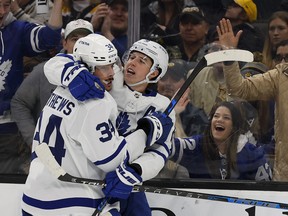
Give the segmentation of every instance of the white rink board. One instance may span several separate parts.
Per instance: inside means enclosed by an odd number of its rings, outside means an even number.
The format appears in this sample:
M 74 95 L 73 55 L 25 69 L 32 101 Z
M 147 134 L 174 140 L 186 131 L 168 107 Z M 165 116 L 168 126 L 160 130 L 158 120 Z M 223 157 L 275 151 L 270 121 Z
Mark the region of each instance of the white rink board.
M 152 216 L 230 216 L 279 216 L 288 215 L 288 209 L 286 210 L 264 207 L 255 207 L 255 215 L 252 210 L 253 206 L 249 205 L 224 202 L 214 201 L 184 197 L 151 193 L 147 193 L 147 198 L 152 209 L 159 208 L 163 210 L 152 210 Z M 288 203 L 288 192 L 262 191 L 244 191 L 222 190 L 190 189 L 190 191 L 197 192 L 221 195 L 236 197 L 246 199 L 260 200 L 272 202 Z M 13 216 L 17 216 L 21 215 L 20 203 L 24 184 L 8 184 L 0 183 L 0 189 L 1 199 L 0 203 L 1 215 Z M 163 213 L 164 209 L 168 209 L 168 213 Z
M 250 205 L 230 203 L 231 202 L 213 201 L 209 200 L 175 196 L 158 194 L 147 193 L 147 197 L 151 208 L 159 208 L 168 209 L 172 212 L 166 213 L 166 214 L 159 210 L 152 210 L 153 216 L 221 216 L 279 216 L 288 215 L 288 209 L 286 210 L 279 209 L 266 207 L 255 206 L 255 214 L 253 211 L 254 206 Z M 190 189 L 190 191 L 204 193 L 219 195 L 222 195 L 240 198 L 247 199 L 259 200 L 271 202 L 288 203 L 288 192 L 262 191 L 244 191 L 222 190 Z

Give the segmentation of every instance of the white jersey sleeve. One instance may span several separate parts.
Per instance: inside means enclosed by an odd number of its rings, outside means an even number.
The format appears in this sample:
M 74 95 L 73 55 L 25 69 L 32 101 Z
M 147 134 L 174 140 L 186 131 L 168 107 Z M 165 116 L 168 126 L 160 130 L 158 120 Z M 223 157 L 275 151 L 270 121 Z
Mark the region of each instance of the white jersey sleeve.
M 132 133 L 136 129 L 137 125 L 137 121 L 144 116 L 152 112 L 157 111 L 164 112 L 170 101 L 168 98 L 161 95 L 155 92 L 144 94 L 140 93 L 136 91 L 133 91 L 124 85 L 114 85 L 114 81 L 116 81 L 115 84 L 119 82 L 115 80 L 122 77 L 121 72 L 119 75 L 115 74 L 115 79 L 113 82 L 113 87 L 110 92 L 113 97 L 117 103 L 119 114 L 117 118 L 117 129 L 120 135 L 126 136 Z M 146 150 L 145 153 L 132 162 L 140 165 L 142 169 L 142 176 L 143 181 L 148 180 L 156 176 L 160 171 L 163 167 L 170 153 L 171 149 L 171 142 L 173 134 L 171 131 L 166 141 L 167 146 L 166 148 L 156 143 Z M 175 111 L 173 110 L 169 116 L 171 117 L 174 124 L 175 124 Z
M 79 62 L 75 61 L 73 55 L 69 54 L 63 54 L 61 53 L 53 57 L 45 63 L 44 67 L 44 71 L 45 75 L 50 83 L 55 85 L 60 86 L 68 87 L 69 83 L 82 71 L 86 70 L 87 72 L 87 68 L 83 65 L 85 64 L 79 64 Z

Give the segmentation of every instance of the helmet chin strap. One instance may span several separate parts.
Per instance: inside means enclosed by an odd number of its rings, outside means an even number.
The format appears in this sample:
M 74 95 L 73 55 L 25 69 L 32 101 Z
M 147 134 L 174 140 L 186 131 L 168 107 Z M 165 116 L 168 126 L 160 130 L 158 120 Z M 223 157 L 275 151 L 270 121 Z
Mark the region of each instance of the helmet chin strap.
M 146 78 L 145 80 L 143 80 L 133 84 L 131 84 L 125 83 L 130 87 L 132 87 L 137 86 L 144 83 L 149 83 Z
M 148 77 L 151 73 L 153 71 L 149 70 L 151 71 L 147 74 L 145 79 L 136 83 L 132 84 L 125 83 L 130 87 L 132 87 L 137 86 L 144 83 L 149 83 L 147 84 L 151 83 L 155 83 L 152 79 L 152 82 Z

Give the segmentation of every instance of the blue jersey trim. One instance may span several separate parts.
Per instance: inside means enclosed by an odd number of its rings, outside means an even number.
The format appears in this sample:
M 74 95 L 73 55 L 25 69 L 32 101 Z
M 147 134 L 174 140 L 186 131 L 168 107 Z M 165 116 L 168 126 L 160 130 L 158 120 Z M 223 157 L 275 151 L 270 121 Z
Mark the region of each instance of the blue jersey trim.
M 155 152 L 155 153 L 163 158 L 163 159 L 165 163 L 167 159 L 167 155 L 166 157 L 165 154 L 162 153 L 156 149 L 150 149 L 145 152 Z

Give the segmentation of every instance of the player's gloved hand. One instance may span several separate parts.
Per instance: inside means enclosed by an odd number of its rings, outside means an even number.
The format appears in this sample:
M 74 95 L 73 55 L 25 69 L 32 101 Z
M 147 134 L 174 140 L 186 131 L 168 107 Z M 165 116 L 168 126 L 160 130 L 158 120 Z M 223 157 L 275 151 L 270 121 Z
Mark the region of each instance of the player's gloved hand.
M 132 190 L 134 185 L 141 183 L 142 183 L 142 179 L 141 177 L 134 169 L 124 162 L 123 162 L 117 167 L 116 171 L 109 172 L 106 176 L 105 180 L 106 184 L 106 185 L 102 190 L 106 197 L 110 197 L 122 199 L 127 199 L 129 196 Z
M 147 136 L 146 146 L 150 146 L 154 144 L 156 142 L 159 144 L 164 144 L 173 127 L 173 123 L 171 118 L 168 115 L 167 117 L 163 116 L 161 112 L 153 112 L 153 113 L 142 118 L 138 120 L 137 125 L 138 123 L 137 129 L 143 129 L 145 132 Z
M 100 99 L 104 97 L 105 89 L 104 85 L 101 82 L 99 78 L 93 75 L 87 70 L 82 70 L 69 84 L 68 86 L 70 91 L 74 98 L 78 99 L 76 100 L 84 101 L 88 99 L 96 98 L 100 98 Z

